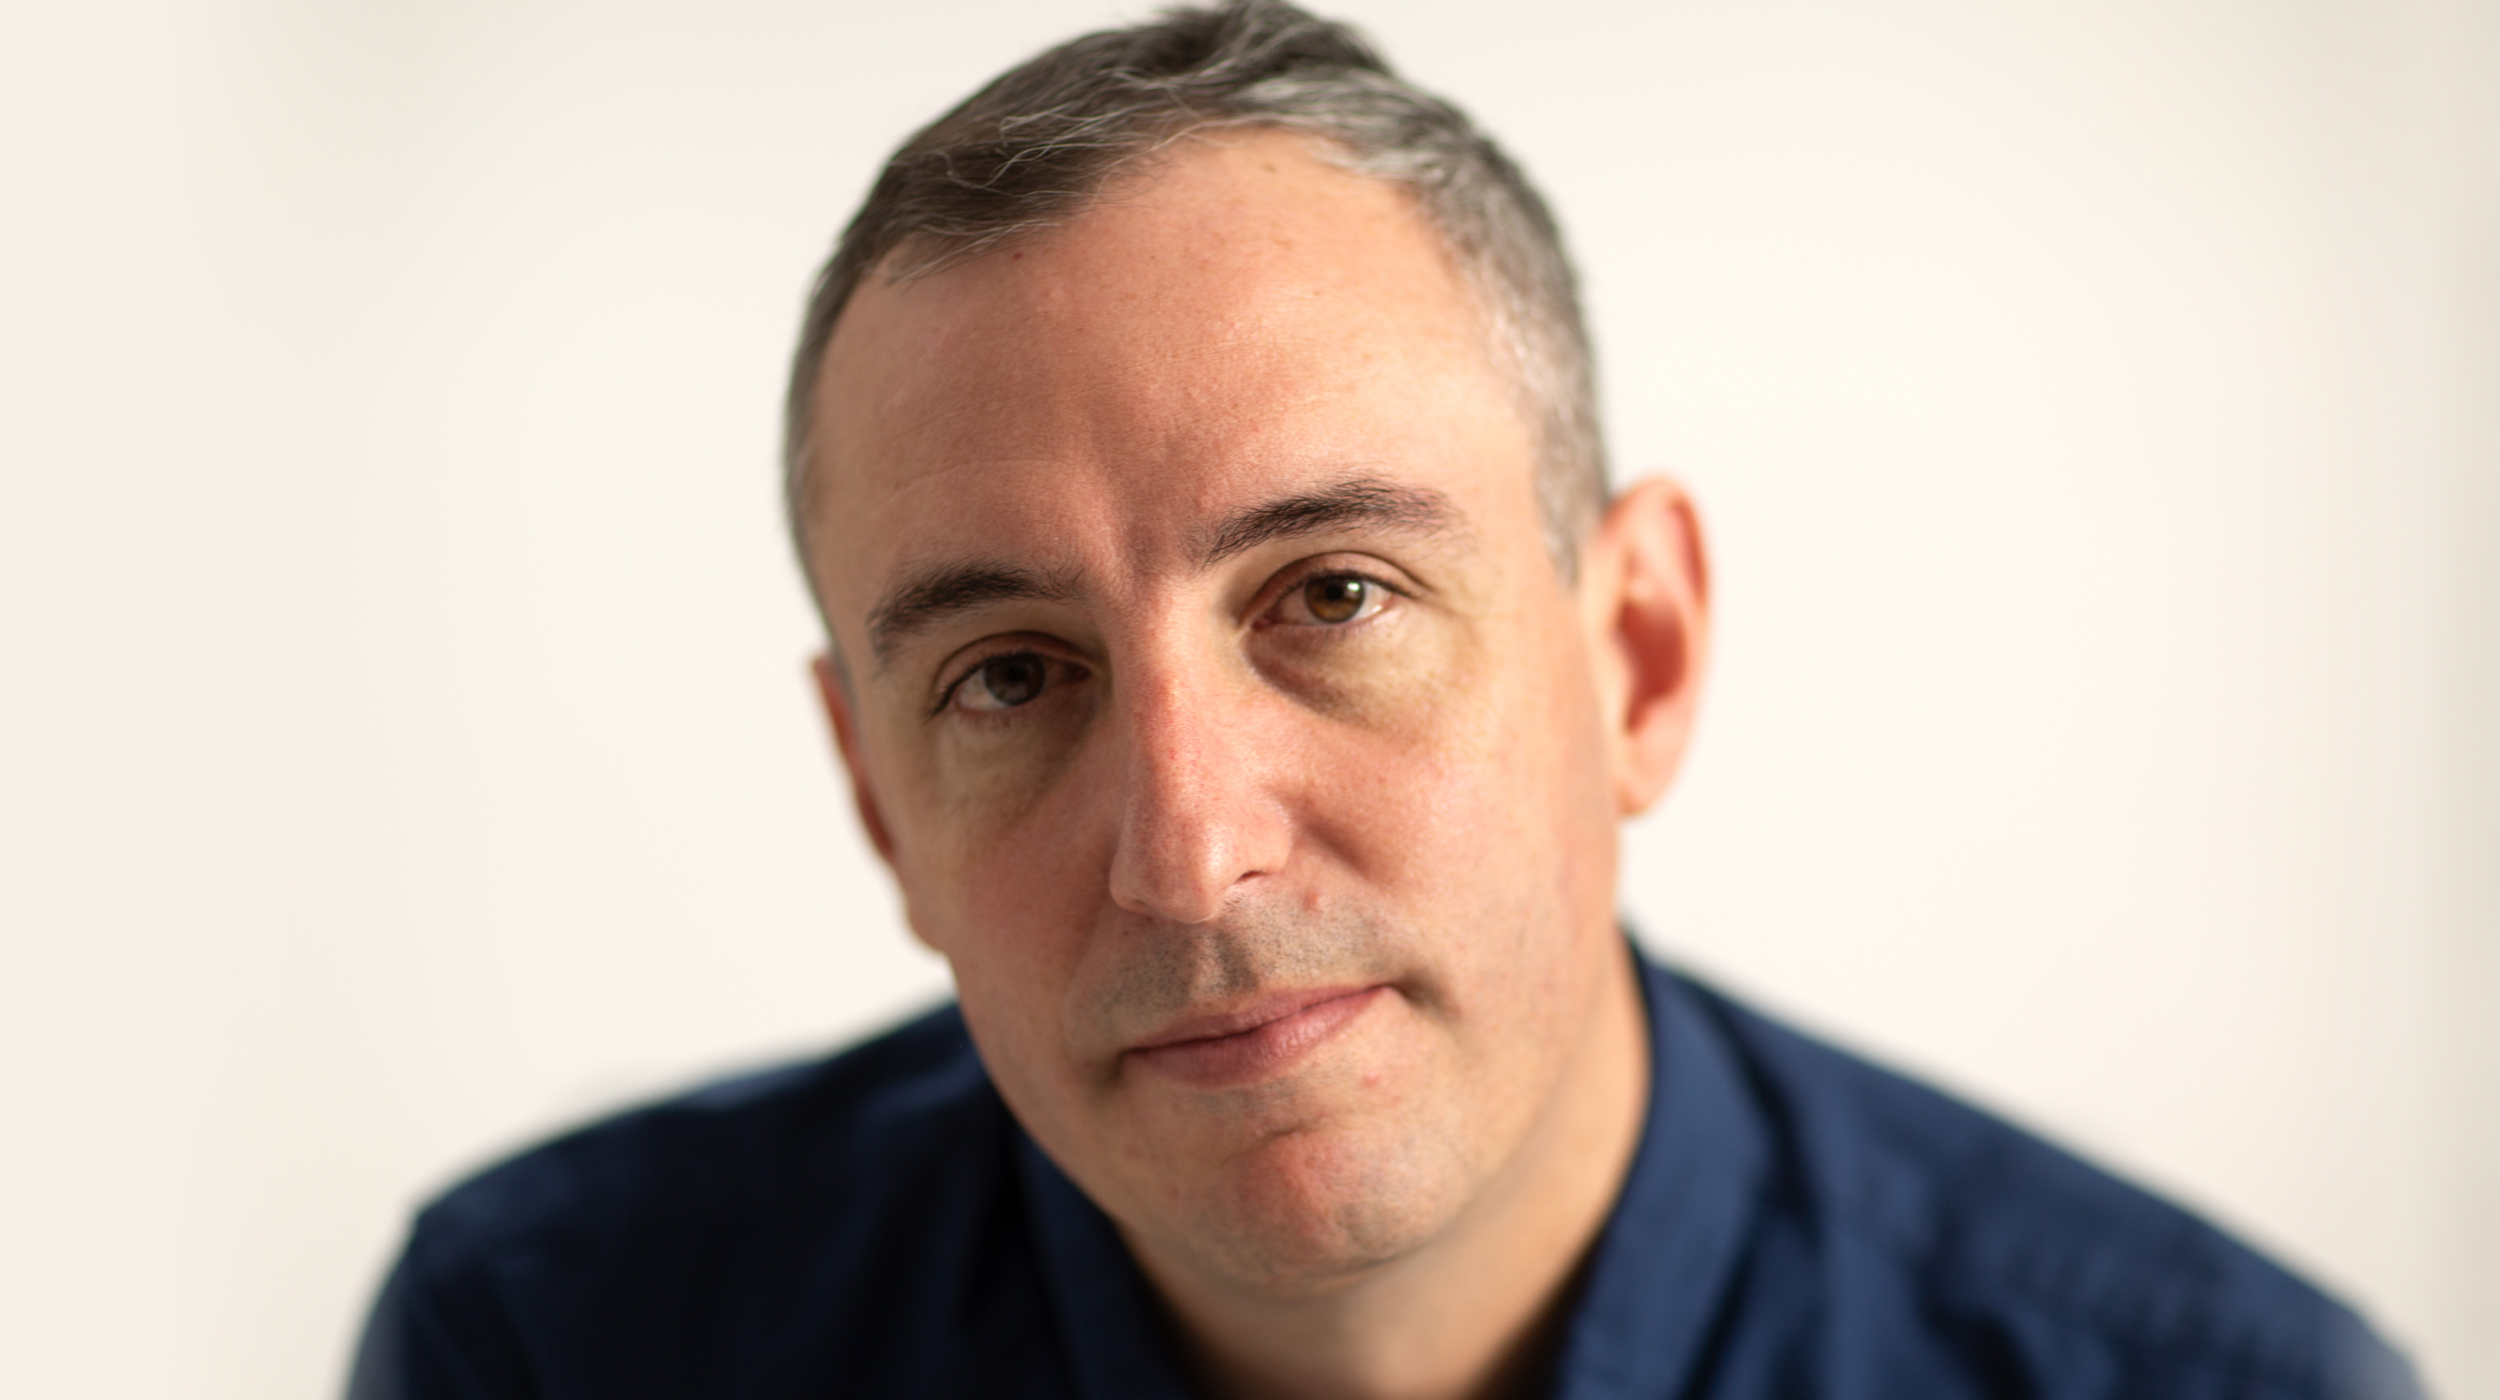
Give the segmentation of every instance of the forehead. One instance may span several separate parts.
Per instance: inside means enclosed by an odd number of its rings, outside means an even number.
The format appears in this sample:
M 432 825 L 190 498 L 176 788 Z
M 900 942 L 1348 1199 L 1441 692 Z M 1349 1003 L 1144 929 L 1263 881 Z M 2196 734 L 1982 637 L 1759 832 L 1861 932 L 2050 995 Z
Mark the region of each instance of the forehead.
M 1402 189 L 1325 163 L 1300 138 L 1275 132 L 1184 138 L 1065 226 L 916 280 L 866 279 L 837 325 L 816 390 L 810 534 L 830 612 L 915 558 L 1100 537 L 1133 554 L 1247 500 L 1352 474 L 1421 473 L 1452 499 L 1494 510 L 1528 495 L 1529 438 L 1489 352 L 1483 317 L 1445 247 Z

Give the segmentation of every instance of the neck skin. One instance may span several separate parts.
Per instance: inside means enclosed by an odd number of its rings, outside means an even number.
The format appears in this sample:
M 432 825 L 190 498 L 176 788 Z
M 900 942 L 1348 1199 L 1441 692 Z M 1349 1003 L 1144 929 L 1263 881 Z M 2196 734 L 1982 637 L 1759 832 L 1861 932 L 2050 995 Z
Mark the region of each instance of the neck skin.
M 1494 1400 L 1531 1393 L 1554 1347 L 1566 1292 L 1619 1194 L 1646 1117 L 1651 1069 L 1648 1026 L 1632 954 L 1626 945 L 1612 964 L 1544 1114 L 1479 1196 L 1439 1236 L 1407 1255 L 1317 1290 L 1285 1298 L 1247 1290 L 1149 1250 L 1124 1230 L 1130 1249 L 1174 1316 L 1195 1389 L 1218 1400 Z

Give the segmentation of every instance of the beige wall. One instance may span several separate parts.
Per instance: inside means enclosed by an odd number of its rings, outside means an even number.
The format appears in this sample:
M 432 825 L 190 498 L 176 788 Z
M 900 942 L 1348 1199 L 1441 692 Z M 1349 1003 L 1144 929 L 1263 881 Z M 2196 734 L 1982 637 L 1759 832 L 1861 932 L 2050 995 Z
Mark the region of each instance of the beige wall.
M 310 1398 L 334 1389 L 355 1321 L 410 1206 L 463 1169 L 568 1119 L 714 1070 L 839 1041 L 943 991 L 851 830 L 801 676 L 811 625 L 772 517 L 775 385 L 803 282 L 884 148 L 943 101 L 1046 40 L 1110 16 L 1091 1 L 879 8 L 783 4 L 18 5 L 0 97 L 0 1336 L 0 1394 Z M 1410 72 L 1463 98 L 1540 174 L 1574 229 L 1596 311 L 1620 464 L 1687 474 L 1717 529 L 1724 644 L 1702 747 L 1670 808 L 1632 831 L 1626 906 L 1656 947 L 1840 1039 L 1909 1065 L 2206 1208 L 2359 1301 L 2457 1396 L 2500 1396 L 2500 501 L 2495 215 L 2492 9 L 2438 1 L 1521 5 L 1350 3 Z

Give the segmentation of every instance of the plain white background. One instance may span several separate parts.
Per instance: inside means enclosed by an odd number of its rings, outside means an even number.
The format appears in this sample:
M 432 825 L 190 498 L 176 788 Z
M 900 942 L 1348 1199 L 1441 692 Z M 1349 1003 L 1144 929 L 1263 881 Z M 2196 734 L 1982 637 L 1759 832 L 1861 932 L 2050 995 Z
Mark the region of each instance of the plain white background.
M 935 4 L 16 3 L 0 63 L 0 1340 L 0 1394 L 36 1397 L 318 1397 L 336 1389 L 358 1318 L 412 1206 L 465 1170 L 568 1121 L 732 1067 L 835 1045 L 944 992 L 853 831 L 803 676 L 812 625 L 774 520 L 775 399 L 803 285 L 890 144 L 1003 65 L 1116 13 L 1091 0 Z M 2453 1396 L 2500 1396 L 2500 508 L 2493 12 L 2463 0 L 2002 0 L 1512 5 L 1351 0 L 1396 62 L 1474 109 L 1545 184 L 1572 230 L 1595 314 L 1619 469 L 1684 473 L 1716 529 L 1723 643 L 1698 752 L 1666 810 L 1629 832 L 1625 908 L 1655 948 L 1846 1043 L 1917 1070 L 2208 1211 L 2361 1304 Z

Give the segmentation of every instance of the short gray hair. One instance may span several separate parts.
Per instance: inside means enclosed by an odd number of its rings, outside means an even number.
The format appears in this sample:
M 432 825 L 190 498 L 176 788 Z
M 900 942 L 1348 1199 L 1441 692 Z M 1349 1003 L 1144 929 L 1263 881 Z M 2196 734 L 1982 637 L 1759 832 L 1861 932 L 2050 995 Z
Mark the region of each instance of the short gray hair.
M 1333 164 L 1408 188 L 1475 292 L 1537 440 L 1536 493 L 1547 548 L 1566 579 L 1576 574 L 1578 546 L 1602 513 L 1608 491 L 1591 352 L 1573 272 L 1552 213 L 1521 170 L 1456 107 L 1399 79 L 1360 34 L 1277 0 L 1234 0 L 1209 8 L 1171 8 L 1151 23 L 1079 36 L 1013 68 L 906 141 L 890 159 L 814 283 L 793 363 L 785 409 L 784 484 L 791 532 L 812 582 L 807 532 L 814 389 L 838 319 L 861 280 L 907 244 L 915 256 L 888 272 L 899 279 L 924 274 L 1058 224 L 1086 208 L 1118 170 L 1187 134 L 1218 128 L 1283 129 L 1316 138 Z

